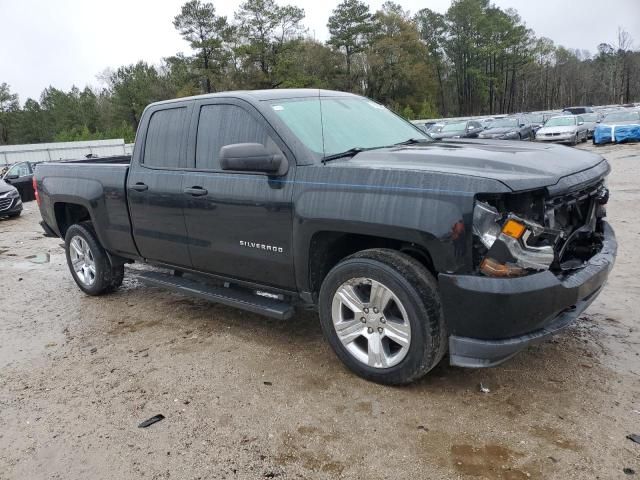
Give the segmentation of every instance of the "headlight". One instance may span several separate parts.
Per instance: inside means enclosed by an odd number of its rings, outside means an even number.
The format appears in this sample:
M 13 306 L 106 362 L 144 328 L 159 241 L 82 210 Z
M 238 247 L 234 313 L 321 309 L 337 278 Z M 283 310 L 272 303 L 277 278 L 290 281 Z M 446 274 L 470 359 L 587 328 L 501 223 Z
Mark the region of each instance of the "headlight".
M 489 204 L 482 202 L 476 202 L 473 214 L 473 232 L 485 246 L 489 250 L 497 238 L 501 231 L 501 227 L 498 223 L 502 217 L 497 210 Z
M 501 214 L 492 206 L 484 202 L 476 202 L 473 218 L 473 232 L 482 244 L 486 247 L 487 251 L 480 263 L 480 271 L 487 275 L 497 277 L 509 277 L 525 275 L 528 270 L 540 271 L 548 269 L 555 259 L 555 255 L 553 245 L 558 236 L 559 232 L 546 228 L 538 223 L 523 219 L 513 214 Z M 551 245 L 533 246 L 529 241 L 541 236 L 551 237 Z
M 505 138 L 511 138 L 517 136 L 517 132 L 516 131 L 512 131 L 505 134 L 504 135 Z
M 15 189 L 10 191 L 9 192 L 7 196 L 7 197 L 11 198 L 15 198 L 20 196 L 19 191 Z

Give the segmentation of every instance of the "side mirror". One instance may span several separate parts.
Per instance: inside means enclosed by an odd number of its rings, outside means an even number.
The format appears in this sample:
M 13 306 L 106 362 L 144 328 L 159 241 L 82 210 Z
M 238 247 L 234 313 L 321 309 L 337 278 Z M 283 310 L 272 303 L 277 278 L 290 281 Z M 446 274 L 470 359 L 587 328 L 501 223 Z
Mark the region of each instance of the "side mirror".
M 583 125 L 584 123 L 585 122 L 582 121 L 578 122 L 578 125 Z
M 519 123 L 519 127 L 524 127 L 527 125 L 525 123 L 521 123 L 520 125 Z
M 256 143 L 239 143 L 223 146 L 220 150 L 220 166 L 224 170 L 262 172 L 274 175 L 280 175 L 285 174 L 288 166 L 285 158 L 280 154 L 273 154 L 269 153 L 264 145 Z
M 19 175 L 15 174 L 11 174 L 4 177 L 4 180 L 14 180 L 19 178 Z

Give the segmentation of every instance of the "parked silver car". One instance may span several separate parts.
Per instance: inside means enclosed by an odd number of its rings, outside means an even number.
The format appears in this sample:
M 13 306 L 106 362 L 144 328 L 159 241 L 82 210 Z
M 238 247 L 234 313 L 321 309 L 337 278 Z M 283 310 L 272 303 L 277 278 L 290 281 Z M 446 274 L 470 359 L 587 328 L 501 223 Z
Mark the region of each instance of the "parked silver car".
M 580 141 L 587 142 L 587 128 L 581 115 L 565 115 L 550 118 L 536 133 L 535 141 L 565 143 L 575 145 Z
M 587 138 L 592 138 L 596 125 L 601 121 L 601 116 L 597 113 L 585 113 L 587 114 L 580 115 L 583 119 L 585 125 L 587 129 Z

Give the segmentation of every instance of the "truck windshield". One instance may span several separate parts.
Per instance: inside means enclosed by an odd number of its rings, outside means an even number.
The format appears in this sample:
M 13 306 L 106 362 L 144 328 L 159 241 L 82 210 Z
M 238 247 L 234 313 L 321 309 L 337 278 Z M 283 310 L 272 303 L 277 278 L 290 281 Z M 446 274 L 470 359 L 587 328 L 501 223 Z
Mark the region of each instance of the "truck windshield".
M 306 147 L 322 156 L 326 156 L 346 151 L 355 148 L 368 149 L 386 146 L 418 138 L 428 142 L 430 138 L 419 129 L 381 105 L 361 97 L 322 97 L 320 102 L 320 97 L 308 97 L 296 99 L 282 99 L 270 101 L 271 108 Z

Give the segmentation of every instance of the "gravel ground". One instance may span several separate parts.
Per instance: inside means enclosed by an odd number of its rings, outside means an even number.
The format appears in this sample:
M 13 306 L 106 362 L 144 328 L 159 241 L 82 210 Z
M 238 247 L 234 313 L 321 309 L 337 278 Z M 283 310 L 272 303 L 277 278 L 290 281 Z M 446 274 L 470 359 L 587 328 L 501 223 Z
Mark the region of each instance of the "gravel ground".
M 573 327 L 543 344 L 529 348 L 502 366 L 485 370 L 464 370 L 442 363 L 424 379 L 406 388 L 383 387 L 357 378 L 341 365 L 322 338 L 316 315 L 302 312 L 284 323 L 146 287 L 126 278 L 124 287 L 110 296 L 90 298 L 79 291 L 68 273 L 60 240 L 43 238 L 36 205 L 31 201 L 20 219 L 0 221 L 0 427 L 0 478 L 5 479 L 152 479 L 336 478 L 371 479 L 419 478 L 440 479 L 593 479 L 640 478 L 640 446 L 625 438 L 630 433 L 640 433 L 640 256 L 638 238 L 640 231 L 640 144 L 597 148 L 612 162 L 610 216 L 620 244 L 617 264 L 603 293 Z M 137 428 L 138 422 L 160 413 L 167 417 L 147 429 Z M 491 392 L 481 393 L 480 383 Z

